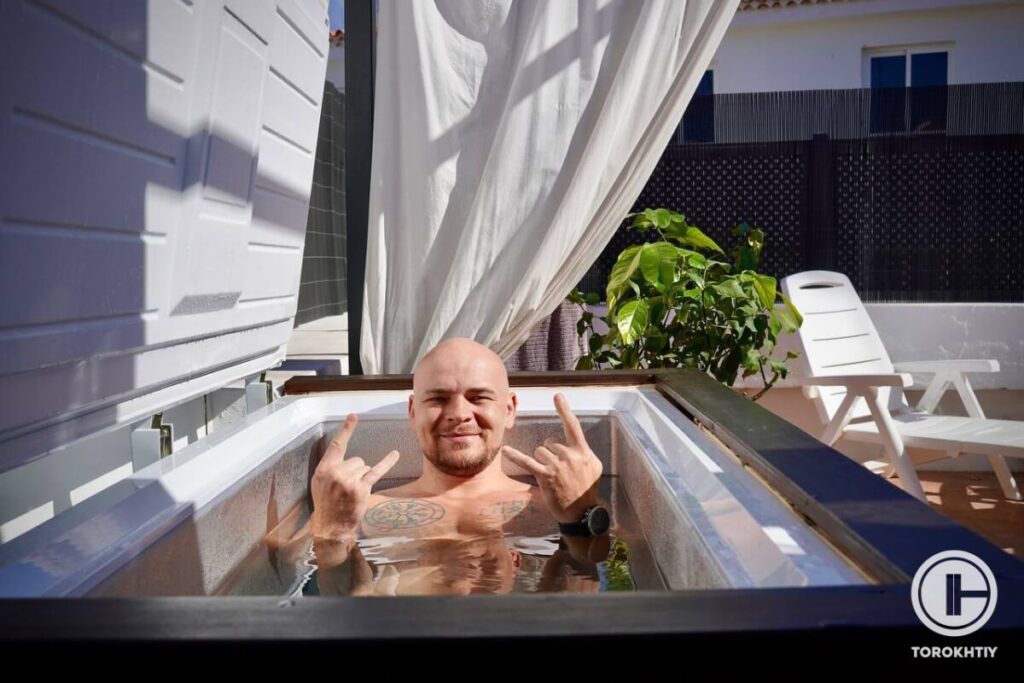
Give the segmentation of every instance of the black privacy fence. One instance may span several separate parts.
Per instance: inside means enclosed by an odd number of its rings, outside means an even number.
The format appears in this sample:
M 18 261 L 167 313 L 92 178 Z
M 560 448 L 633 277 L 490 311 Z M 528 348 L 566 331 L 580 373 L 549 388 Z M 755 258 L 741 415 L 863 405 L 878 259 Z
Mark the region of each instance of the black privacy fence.
M 743 222 L 764 229 L 767 238 L 760 271 L 778 277 L 813 268 L 845 272 L 866 302 L 1023 302 L 1024 292 L 1024 82 L 935 87 L 728 94 L 696 97 L 632 210 L 661 207 L 679 211 L 726 248 L 734 242 L 729 229 Z M 615 258 L 627 246 L 644 241 L 638 234 L 621 227 L 580 284 L 581 290 L 602 292 Z
M 328 81 L 325 85 L 309 205 L 295 326 L 328 316 L 343 314 L 347 311 L 347 260 L 346 253 L 347 219 L 345 185 L 345 94 Z

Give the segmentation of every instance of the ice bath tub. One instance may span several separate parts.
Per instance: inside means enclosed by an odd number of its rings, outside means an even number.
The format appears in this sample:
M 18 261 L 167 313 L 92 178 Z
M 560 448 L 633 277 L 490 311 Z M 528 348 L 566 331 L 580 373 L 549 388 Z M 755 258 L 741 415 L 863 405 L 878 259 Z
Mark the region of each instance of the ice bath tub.
M 553 393 L 564 392 L 584 425 L 591 447 L 604 459 L 605 475 L 614 480 L 613 517 L 628 518 L 658 574 L 644 585 L 660 582 L 668 592 L 640 591 L 634 594 L 399 598 L 381 600 L 290 598 L 295 578 L 256 568 L 249 576 L 251 591 L 268 597 L 156 601 L 150 596 L 215 594 L 264 537 L 305 500 L 321 440 L 347 412 L 359 412 L 361 421 L 349 450 L 372 462 L 397 447 L 404 456 L 389 476 L 403 479 L 419 473 L 414 437 L 404 422 L 410 377 L 295 378 L 286 385 L 288 396 L 240 423 L 167 458 L 0 549 L 0 590 L 9 597 L 118 596 L 128 600 L 46 601 L 47 616 L 26 609 L 38 600 L 3 601 L 0 618 L 42 638 L 57 619 L 64 632 L 116 637 L 122 626 L 104 620 L 99 634 L 76 604 L 87 603 L 93 615 L 112 609 L 135 611 L 131 637 L 260 638 L 420 638 L 513 637 L 541 632 L 549 635 L 707 633 L 722 630 L 820 630 L 830 624 L 914 626 L 906 595 L 909 578 L 924 559 L 941 550 L 959 548 L 982 556 L 1013 591 L 1020 584 L 1021 564 L 864 469 L 698 372 L 676 371 L 518 374 L 511 379 L 520 398 L 520 416 L 509 442 L 523 450 L 562 430 L 552 405 Z M 514 618 L 494 620 L 486 601 Z M 592 617 L 614 608 L 616 618 L 597 622 Z M 513 615 L 530 614 L 528 631 Z

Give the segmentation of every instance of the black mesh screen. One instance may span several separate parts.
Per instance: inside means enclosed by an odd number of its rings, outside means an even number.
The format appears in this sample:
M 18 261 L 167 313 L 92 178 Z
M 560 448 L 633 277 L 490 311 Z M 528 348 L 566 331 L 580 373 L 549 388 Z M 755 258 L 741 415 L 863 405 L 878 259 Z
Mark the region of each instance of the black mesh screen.
M 328 316 L 343 314 L 348 310 L 347 300 L 346 226 L 347 222 L 345 186 L 345 139 L 344 92 L 337 90 L 331 82 L 326 81 L 320 121 L 308 215 L 295 326 Z
M 846 273 L 866 301 L 939 301 L 1024 302 L 1024 136 L 979 136 L 967 137 L 834 144 L 836 188 L 835 199 L 837 246 L 835 257 L 837 270 Z
M 1024 83 L 1002 83 L 940 88 L 887 90 L 886 102 L 899 100 L 910 117 L 926 95 L 935 121 L 942 119 L 942 130 L 905 128 L 896 134 L 871 133 L 872 102 L 880 96 L 870 90 L 818 91 L 714 95 L 715 143 L 670 144 L 632 210 L 662 207 L 682 213 L 728 251 L 734 241 L 728 230 L 742 222 L 764 229 L 767 238 L 760 271 L 778 277 L 813 268 L 845 272 L 865 301 L 1024 302 Z M 602 292 L 617 255 L 627 246 L 642 241 L 636 232 L 620 228 L 580 284 L 582 290 Z M 945 118 L 933 112 L 945 108 Z

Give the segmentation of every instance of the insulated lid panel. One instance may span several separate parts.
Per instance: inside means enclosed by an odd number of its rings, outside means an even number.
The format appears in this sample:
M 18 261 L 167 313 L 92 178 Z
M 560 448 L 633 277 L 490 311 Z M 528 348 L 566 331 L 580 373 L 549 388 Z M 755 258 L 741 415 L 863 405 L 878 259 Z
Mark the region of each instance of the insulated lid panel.
M 0 3 L 0 157 L 4 172 L 0 190 L 0 386 L 0 471 L 11 469 L 86 435 L 146 418 L 155 411 L 279 362 L 294 319 L 328 47 L 326 2 L 322 0 L 216 0 L 192 3 L 157 1 L 113 5 L 50 0 Z

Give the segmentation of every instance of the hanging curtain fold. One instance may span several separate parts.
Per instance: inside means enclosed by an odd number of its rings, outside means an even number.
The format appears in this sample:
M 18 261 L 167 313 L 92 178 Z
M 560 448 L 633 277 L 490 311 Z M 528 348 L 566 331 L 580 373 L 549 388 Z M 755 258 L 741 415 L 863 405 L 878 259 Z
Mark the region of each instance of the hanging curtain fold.
M 366 374 L 410 372 L 416 360 L 441 339 L 457 336 L 474 338 L 507 357 L 526 339 L 534 325 L 558 306 L 604 248 L 639 194 L 676 127 L 736 9 L 739 0 L 624 0 L 586 1 L 437 0 L 380 3 L 375 110 L 361 360 Z

